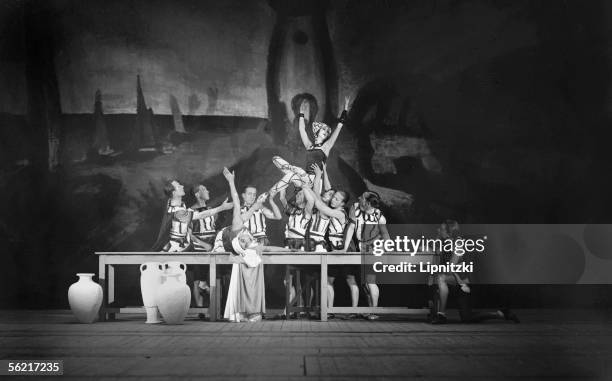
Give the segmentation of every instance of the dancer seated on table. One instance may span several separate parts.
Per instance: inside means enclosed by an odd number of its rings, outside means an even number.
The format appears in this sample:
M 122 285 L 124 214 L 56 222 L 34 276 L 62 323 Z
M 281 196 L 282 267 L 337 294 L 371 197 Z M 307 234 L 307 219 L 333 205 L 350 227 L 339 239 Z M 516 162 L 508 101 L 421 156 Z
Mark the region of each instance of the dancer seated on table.
M 232 267 L 232 272 L 224 316 L 231 321 L 240 322 L 247 318 L 250 322 L 260 321 L 265 311 L 265 293 L 264 274 L 261 253 L 265 251 L 287 251 L 281 247 L 265 246 L 259 244 L 244 226 L 240 211 L 240 202 L 234 181 L 234 174 L 224 167 L 223 174 L 229 184 L 233 206 L 232 225 L 223 229 L 221 234 L 224 250 L 230 253 L 230 260 L 235 263 Z M 267 194 L 263 193 L 256 202 L 262 203 L 266 200 Z
M 263 204 L 256 204 L 255 202 L 257 198 L 257 190 L 255 186 L 251 185 L 247 185 L 244 189 L 241 195 L 242 197 L 243 205 L 241 209 L 242 217 L 245 227 L 247 227 L 255 239 L 260 243 L 266 246 L 269 242 L 266 232 L 267 228 L 266 220 L 280 220 L 282 217 L 281 211 L 274 201 L 275 193 L 270 193 L 269 198 L 269 202 L 271 209 L 263 206 Z
M 311 240 L 306 240 L 306 236 L 312 215 L 313 204 L 307 201 L 304 195 L 303 189 L 297 191 L 293 200 L 287 200 L 285 189 L 281 189 L 279 193 L 280 200 L 288 217 L 288 219 L 285 230 L 285 248 L 300 251 L 309 251 L 312 244 Z M 297 296 L 293 280 L 295 275 L 290 273 L 289 277 L 290 297 L 290 306 L 298 302 L 303 298 Z M 287 279 L 283 279 L 286 288 L 287 286 Z M 286 314 L 280 316 L 285 318 Z
M 204 184 L 197 184 L 193 192 L 197 201 L 189 208 L 196 212 L 201 212 L 201 218 L 192 218 L 190 229 L 190 236 L 194 251 L 206 252 L 212 250 L 216 234 L 215 222 L 218 214 L 223 211 L 230 210 L 233 205 L 226 200 L 214 209 L 206 204 L 210 199 L 210 193 Z M 192 293 L 197 307 L 204 307 L 204 300 L 210 289 L 207 279 L 207 272 L 202 270 L 204 266 L 191 266 L 187 273 L 188 284 L 192 286 Z M 205 318 L 204 314 L 199 314 L 199 318 Z
M 379 207 L 381 203 L 380 197 L 376 192 L 366 191 L 359 197 L 359 201 L 353 205 L 349 213 L 349 218 L 350 222 L 347 229 L 343 251 L 348 250 L 354 234 L 357 240 L 359 251 L 369 253 L 373 250 L 374 241 L 381 239 L 390 239 L 386 224 L 386 219 Z M 376 278 L 375 274 L 369 273 L 365 275 L 365 285 L 364 289 L 368 298 L 368 306 L 377 308 L 380 291 L 376 283 Z M 357 307 L 359 298 L 359 289 L 355 277 L 361 270 L 357 264 L 356 266 L 347 266 L 347 282 L 351 291 L 351 295 L 352 307 Z M 364 317 L 369 320 L 377 320 L 378 316 L 374 314 L 365 314 Z M 353 318 L 357 315 L 351 314 L 348 318 Z
M 204 211 L 196 212 L 190 208 L 186 207 L 183 201 L 184 191 L 184 186 L 177 181 L 174 180 L 167 183 L 164 188 L 164 192 L 169 198 L 166 205 L 166 211 L 163 218 L 157 239 L 151 250 L 153 251 L 180 252 L 188 250 L 191 246 L 191 236 L 189 232 L 191 221 L 204 218 L 210 212 Z
M 500 319 L 511 320 L 517 323 L 520 322 L 517 316 L 508 309 L 502 309 L 492 312 L 477 312 L 472 310 L 470 304 L 471 289 L 469 285 L 469 280 L 467 277 L 463 278 L 456 272 L 449 273 L 444 272 L 435 275 L 435 277 L 438 289 L 434 296 L 433 310 L 430 314 L 432 324 L 444 324 L 447 322 L 446 311 L 446 307 L 449 294 L 449 285 L 453 286 L 454 291 L 458 293 L 459 310 L 461 322 L 466 323 L 475 323 L 493 319 Z M 443 222 L 438 230 L 438 237 L 442 240 L 450 239 L 455 240 L 461 238 L 459 224 L 454 220 L 447 220 Z M 460 256 L 452 252 L 442 252 L 437 253 L 440 265 L 449 262 L 453 264 L 457 264 L 465 260 L 465 254 Z
M 309 118 L 309 103 L 305 100 L 300 104 L 299 123 L 299 130 L 302 142 L 307 150 L 305 171 L 304 169 L 290 164 L 279 156 L 273 157 L 273 162 L 284 174 L 283 178 L 271 188 L 271 192 L 276 193 L 285 188 L 291 183 L 298 188 L 306 187 L 312 189 L 314 178 L 314 173 L 311 167 L 314 164 L 321 168 L 326 161 L 332 148 L 336 141 L 343 126 L 346 122 L 347 115 L 347 111 L 350 99 L 346 96 L 344 108 L 339 119 L 337 126 L 333 131 L 327 124 L 320 122 L 313 122 L 311 126 L 315 142 L 311 141 L 306 131 L 306 119 Z

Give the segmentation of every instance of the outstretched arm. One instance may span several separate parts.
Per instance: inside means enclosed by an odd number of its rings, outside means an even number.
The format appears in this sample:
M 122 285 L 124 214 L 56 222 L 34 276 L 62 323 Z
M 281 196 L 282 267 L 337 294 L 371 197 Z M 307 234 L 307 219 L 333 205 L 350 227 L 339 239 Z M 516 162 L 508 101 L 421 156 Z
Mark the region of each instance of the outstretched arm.
M 284 188 L 279 191 L 279 199 L 284 209 L 287 209 L 287 205 L 286 192 L 285 188 Z
M 306 114 L 309 114 L 309 103 L 304 99 L 300 105 L 300 115 L 298 116 L 299 120 L 299 130 L 302 141 L 306 149 L 309 149 L 312 143 L 306 132 L 306 117 L 305 119 Z
M 194 212 L 193 217 L 193 219 L 201 219 L 210 216 L 215 215 L 223 211 L 232 209 L 233 208 L 233 204 L 229 202 L 227 198 L 226 198 L 224 202 L 220 205 L 214 208 L 213 208 L 199 212 Z
M 235 184 L 235 175 L 233 171 L 231 173 L 225 166 L 222 173 L 228 182 L 230 189 L 233 207 L 232 226 L 232 231 L 237 231 L 241 230 L 243 226 L 243 222 L 240 215 L 240 202 L 238 193 Z
M 306 205 L 304 209 L 304 213 L 307 219 L 308 219 L 312 218 L 312 214 L 314 206 L 314 200 L 313 198 L 309 198 L 307 197 L 305 192 L 306 204 Z
M 386 218 L 383 216 L 382 215 L 379 221 L 379 228 L 381 232 L 382 238 L 386 240 L 390 240 L 390 236 L 386 225 Z
M 334 145 L 344 124 L 350 99 L 349 97 L 345 97 L 345 103 L 344 108 L 337 126 L 327 141 L 323 144 L 322 149 L 325 153 L 325 154 L 329 156 L 329 153 Z
M 350 222 L 347 228 L 346 236 L 345 237 L 344 246 L 342 251 L 347 251 L 349 247 L 352 240 L 356 225 L 355 218 L 355 206 L 354 206 L 350 209 L 349 216 Z
M 276 193 L 271 192 L 269 196 L 269 202 L 272 209 L 272 210 L 266 208 L 264 209 L 264 213 L 268 219 L 273 220 L 280 220 L 282 217 L 281 211 L 277 205 L 274 201 L 274 197 Z
M 314 206 L 323 214 L 327 216 L 332 217 L 339 219 L 343 224 L 346 218 L 344 213 L 340 210 L 333 209 L 323 202 L 311 189 L 303 188 L 304 193 L 306 198 L 312 198 L 314 201 Z
M 313 183 L 313 189 L 315 193 L 315 194 L 320 195 L 321 193 L 322 184 L 321 180 L 322 176 L 322 172 L 320 168 L 317 164 L 312 164 L 311 167 L 314 171 L 315 173 L 315 177 Z
M 329 179 L 327 170 L 326 169 L 326 163 L 323 163 L 323 178 L 322 176 L 323 182 L 323 187 L 324 191 L 327 191 L 331 189 L 332 188 L 331 183 Z
M 262 208 L 262 205 L 265 201 L 269 193 L 265 192 L 259 196 L 255 202 L 248 211 L 241 215 L 241 218 L 243 222 L 247 222 L 254 213 L 256 211 Z

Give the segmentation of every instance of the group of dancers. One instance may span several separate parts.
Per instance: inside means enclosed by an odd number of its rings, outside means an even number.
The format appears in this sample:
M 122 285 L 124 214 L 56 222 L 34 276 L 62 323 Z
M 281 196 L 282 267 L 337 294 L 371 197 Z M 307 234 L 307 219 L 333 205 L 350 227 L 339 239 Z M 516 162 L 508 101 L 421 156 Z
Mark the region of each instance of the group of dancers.
M 261 320 L 266 310 L 264 276 L 261 253 L 267 251 L 345 252 L 350 251 L 370 252 L 375 240 L 390 238 L 386 226 L 386 219 L 380 209 L 381 199 L 376 192 L 366 191 L 351 205 L 348 192 L 332 188 L 326 168 L 326 161 L 346 121 L 349 99 L 345 98 L 344 108 L 334 129 L 322 122 L 309 122 L 309 102 L 303 101 L 300 105 L 298 118 L 299 134 L 306 150 L 306 163 L 304 167 L 295 166 L 276 155 L 271 162 L 282 172 L 282 178 L 267 191 L 257 195 L 257 187 L 246 185 L 239 196 L 235 183 L 235 174 L 224 167 L 223 174 L 230 188 L 231 201 L 226 200 L 213 209 L 207 203 L 210 199 L 210 193 L 204 184 L 194 186 L 195 204 L 188 208 L 183 201 L 185 187 L 176 180 L 166 184 L 165 193 L 169 197 L 159 236 L 152 250 L 165 252 L 200 251 L 229 252 L 233 263 L 224 314 L 224 318 L 234 322 Z M 360 265 L 348 266 L 330 266 L 327 283 L 327 301 L 329 308 L 334 306 L 334 281 L 341 275 L 345 278 L 350 290 L 352 307 L 357 307 L 362 283 L 370 307 L 377 307 L 380 293 L 374 274 L 365 274 L 361 283 Z M 464 292 L 469 293 L 467 281 L 441 273 L 437 278 L 438 289 L 432 322 L 444 324 L 446 299 L 448 295 L 446 285 L 452 282 L 460 285 Z M 280 220 L 284 216 L 275 201 L 277 195 L 287 218 L 283 245 L 271 246 L 267 234 L 267 220 Z M 191 278 L 192 293 L 198 306 L 203 306 L 204 296 L 210 289 L 205 277 L 194 268 Z M 304 299 L 308 307 L 314 302 L 312 289 L 316 286 L 317 268 L 305 266 L 301 272 L 304 277 Z M 217 231 L 216 223 L 218 214 L 232 209 L 232 224 Z M 297 303 L 303 296 L 295 287 L 292 275 L 286 281 L 290 290 L 290 303 Z M 507 313 L 502 311 L 487 318 L 508 318 Z M 291 198 L 286 196 L 290 183 L 296 192 Z M 369 320 L 379 319 L 374 313 L 362 316 Z M 306 130 L 308 124 L 312 129 L 312 141 Z

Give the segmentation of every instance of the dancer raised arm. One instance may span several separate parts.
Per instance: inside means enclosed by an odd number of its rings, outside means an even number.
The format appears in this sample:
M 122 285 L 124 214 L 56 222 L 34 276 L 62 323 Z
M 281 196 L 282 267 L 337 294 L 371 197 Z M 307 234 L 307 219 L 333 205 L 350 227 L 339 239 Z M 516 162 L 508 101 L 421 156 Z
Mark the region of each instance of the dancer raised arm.
M 350 101 L 350 97 L 345 97 L 345 108 L 342 112 L 337 126 L 334 132 L 327 124 L 320 122 L 312 122 L 312 130 L 314 137 L 314 143 L 310 140 L 306 132 L 306 120 L 303 112 L 298 115 L 300 135 L 303 143 L 307 149 L 305 169 L 290 164 L 279 156 L 273 156 L 273 162 L 284 174 L 283 178 L 272 187 L 271 191 L 277 192 L 285 188 L 291 183 L 300 188 L 307 187 L 312 189 L 315 174 L 312 166 L 313 164 L 321 168 L 328 158 L 329 154 L 337 139 L 342 128 L 346 121 L 347 115 L 347 109 Z M 307 111 L 304 100 L 300 106 L 300 111 Z
M 343 110 L 339 119 L 337 126 L 328 138 L 325 136 L 319 137 L 320 134 L 315 134 L 315 142 L 314 147 L 318 146 L 317 145 L 318 141 L 320 141 L 320 149 L 328 156 L 331 149 L 334 145 L 337 139 L 342 128 L 346 122 L 350 100 L 350 97 L 345 97 L 345 101 Z M 330 128 L 326 125 L 329 135 Z M 313 124 L 313 131 L 315 130 L 314 123 Z
M 323 181 L 323 190 L 327 192 L 328 191 L 332 189 L 331 183 L 329 178 L 328 175 L 327 169 L 327 164 L 325 163 L 323 163 L 323 169 L 322 167 L 323 173 L 322 179 Z

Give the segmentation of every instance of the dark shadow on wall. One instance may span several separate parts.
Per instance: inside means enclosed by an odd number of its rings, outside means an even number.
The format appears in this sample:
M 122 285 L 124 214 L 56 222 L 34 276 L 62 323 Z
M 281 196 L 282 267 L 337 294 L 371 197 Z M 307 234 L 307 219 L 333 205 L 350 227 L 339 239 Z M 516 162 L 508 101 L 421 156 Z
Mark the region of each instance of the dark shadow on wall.
M 325 110 L 322 110 L 323 120 L 329 123 L 335 122 L 338 111 L 337 101 L 338 97 L 338 80 L 337 67 L 327 21 L 326 15 L 329 4 L 328 0 L 320 0 L 309 2 L 268 0 L 269 6 L 276 11 L 276 21 L 270 39 L 267 61 L 266 82 L 270 128 L 277 144 L 283 143 L 287 136 L 285 129 L 291 124 L 290 116 L 286 115 L 286 105 L 280 101 L 280 83 L 281 61 L 286 49 L 284 45 L 290 25 L 292 16 L 310 16 L 315 35 L 316 45 L 320 51 L 324 73 L 326 104 Z M 307 40 L 307 36 L 298 34 L 290 41 L 297 44 L 302 44 Z

